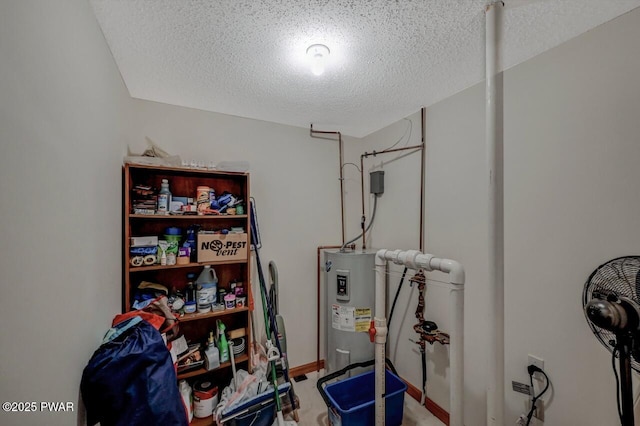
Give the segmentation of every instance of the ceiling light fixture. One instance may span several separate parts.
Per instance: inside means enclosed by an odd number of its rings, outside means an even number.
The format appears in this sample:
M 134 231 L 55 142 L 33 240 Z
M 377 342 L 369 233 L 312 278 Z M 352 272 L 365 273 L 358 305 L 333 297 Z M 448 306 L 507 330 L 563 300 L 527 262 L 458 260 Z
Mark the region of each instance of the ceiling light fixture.
M 314 44 L 309 46 L 306 52 L 308 58 L 311 66 L 311 70 L 314 75 L 319 76 L 324 72 L 326 63 L 328 59 L 330 52 L 329 48 L 325 45 L 321 44 Z

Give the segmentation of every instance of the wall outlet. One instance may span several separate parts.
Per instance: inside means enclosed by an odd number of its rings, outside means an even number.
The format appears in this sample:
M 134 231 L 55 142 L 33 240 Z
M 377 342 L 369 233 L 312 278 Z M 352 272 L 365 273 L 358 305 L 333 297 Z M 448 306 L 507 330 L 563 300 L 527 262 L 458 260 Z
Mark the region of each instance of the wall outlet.
M 529 354 L 528 357 L 528 362 L 527 366 L 530 365 L 534 365 L 542 370 L 544 370 L 544 361 L 543 359 L 533 355 Z

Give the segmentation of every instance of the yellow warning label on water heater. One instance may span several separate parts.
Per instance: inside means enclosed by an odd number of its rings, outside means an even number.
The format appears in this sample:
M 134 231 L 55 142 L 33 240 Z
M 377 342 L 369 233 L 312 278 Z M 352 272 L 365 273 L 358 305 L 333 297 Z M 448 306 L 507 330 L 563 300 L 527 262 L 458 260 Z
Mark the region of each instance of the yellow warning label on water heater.
M 355 332 L 368 332 L 370 326 L 371 316 L 371 308 L 355 308 Z
M 334 304 L 332 306 L 332 328 L 342 331 L 353 332 L 368 332 L 371 319 L 371 308 L 359 308 Z

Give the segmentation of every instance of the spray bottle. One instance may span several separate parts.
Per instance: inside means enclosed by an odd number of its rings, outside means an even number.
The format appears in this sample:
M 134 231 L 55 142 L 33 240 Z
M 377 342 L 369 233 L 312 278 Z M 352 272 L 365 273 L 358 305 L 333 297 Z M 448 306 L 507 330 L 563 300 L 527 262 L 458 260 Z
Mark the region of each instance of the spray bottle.
M 207 347 L 205 351 L 205 361 L 207 370 L 212 370 L 219 367 L 220 365 L 219 349 L 216 347 L 213 334 L 211 330 L 207 344 Z
M 229 348 L 225 332 L 226 328 L 224 324 L 221 320 L 217 320 L 218 336 L 218 345 L 220 357 L 220 361 L 221 363 L 229 361 Z

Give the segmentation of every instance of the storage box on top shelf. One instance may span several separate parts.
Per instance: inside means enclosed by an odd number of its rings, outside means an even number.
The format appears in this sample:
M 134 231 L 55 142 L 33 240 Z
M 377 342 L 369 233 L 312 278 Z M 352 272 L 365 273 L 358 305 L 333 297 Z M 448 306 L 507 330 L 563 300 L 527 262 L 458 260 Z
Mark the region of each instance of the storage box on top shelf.
M 247 233 L 230 233 L 226 234 L 216 233 L 197 233 L 197 262 L 225 261 L 240 260 L 246 260 L 248 256 L 248 238 Z

